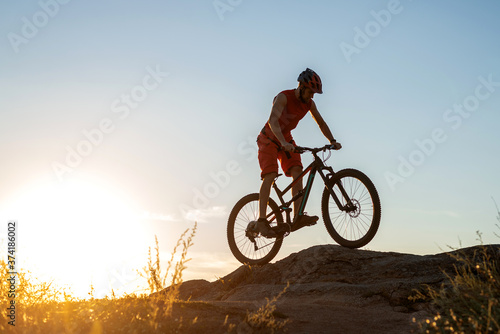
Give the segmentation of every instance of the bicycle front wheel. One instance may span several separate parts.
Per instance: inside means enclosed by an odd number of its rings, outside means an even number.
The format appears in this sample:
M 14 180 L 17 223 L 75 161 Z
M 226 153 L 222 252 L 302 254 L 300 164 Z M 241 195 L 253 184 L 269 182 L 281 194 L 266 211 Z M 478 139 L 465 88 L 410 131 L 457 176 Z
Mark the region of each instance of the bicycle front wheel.
M 255 240 L 255 244 L 248 236 L 247 231 L 250 222 L 255 221 L 259 218 L 259 193 L 254 193 L 246 196 L 238 201 L 232 210 L 229 216 L 227 228 L 227 236 L 230 249 L 234 256 L 243 264 L 260 265 L 266 264 L 274 258 L 278 252 L 283 242 L 283 238 L 276 238 L 268 239 L 256 233 L 250 236 Z M 283 220 L 277 204 L 270 198 L 268 204 L 267 212 L 268 214 L 268 220 L 271 224 L 271 227 L 276 226 L 278 222 L 282 224 Z
M 330 235 L 336 242 L 342 246 L 350 248 L 358 248 L 366 245 L 373 239 L 379 227 L 381 215 L 381 208 L 379 196 L 374 185 L 368 177 L 360 171 L 353 169 L 345 169 L 338 172 L 328 181 L 337 199 L 338 199 L 342 207 L 338 207 L 335 201 L 327 187 L 324 188 L 322 199 L 322 212 L 324 223 Z

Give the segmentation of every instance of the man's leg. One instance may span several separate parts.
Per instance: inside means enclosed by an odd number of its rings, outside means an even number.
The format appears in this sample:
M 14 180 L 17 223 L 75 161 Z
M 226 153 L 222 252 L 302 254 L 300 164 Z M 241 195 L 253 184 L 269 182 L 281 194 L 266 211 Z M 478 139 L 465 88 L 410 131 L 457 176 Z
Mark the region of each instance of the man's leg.
M 294 201 L 294 226 L 292 229 L 292 231 L 302 227 L 307 226 L 314 225 L 319 218 L 316 216 L 312 216 L 304 215 L 298 216 L 299 210 L 300 210 L 301 198 L 297 199 L 299 200 Z M 299 177 L 303 170 L 302 166 L 292 166 L 289 171 L 294 181 Z M 303 188 L 303 183 L 301 178 L 292 188 L 292 196 L 294 196 L 300 192 Z
M 259 194 L 259 218 L 257 222 L 257 230 L 264 236 L 270 238 L 276 237 L 277 235 L 274 230 L 272 230 L 266 218 L 267 214 L 267 206 L 269 199 L 271 186 L 277 176 L 277 173 L 273 172 L 264 175 Z
M 270 192 L 272 184 L 277 176 L 277 173 L 272 172 L 264 175 L 259 194 L 259 218 L 263 218 L 265 219 L 267 215 L 267 205 L 269 200 L 270 194 Z
M 274 230 L 271 229 L 266 219 L 267 213 L 267 209 L 271 188 L 274 181 L 278 174 L 278 147 L 272 143 L 269 139 L 264 138 L 263 136 L 259 136 L 257 142 L 259 148 L 258 153 L 258 157 L 261 173 L 262 182 L 259 193 L 259 218 L 256 223 L 257 230 L 264 236 L 270 238 L 277 236 Z
M 301 166 L 294 166 L 290 168 L 290 173 L 294 181 L 295 180 L 296 180 L 303 170 Z M 292 188 L 292 197 L 299 193 L 303 188 L 303 183 L 301 178 Z M 293 203 L 294 207 L 294 216 L 296 216 L 299 210 L 300 206 L 300 200 L 298 200 Z

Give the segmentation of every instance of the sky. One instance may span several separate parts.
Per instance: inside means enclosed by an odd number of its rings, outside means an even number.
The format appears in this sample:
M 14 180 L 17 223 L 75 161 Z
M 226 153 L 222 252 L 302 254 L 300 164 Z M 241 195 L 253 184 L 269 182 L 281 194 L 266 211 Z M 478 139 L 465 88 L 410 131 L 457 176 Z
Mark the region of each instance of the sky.
M 184 279 L 202 278 L 212 281 L 239 268 L 226 243 L 226 223 L 231 208 L 244 195 L 259 191 L 260 177 L 255 139 L 269 116 L 274 96 L 282 90 L 296 88 L 298 74 L 309 66 L 321 76 L 324 94 L 314 96 L 316 106 L 344 149 L 333 153 L 328 162 L 334 169 L 357 168 L 369 176 L 379 190 L 382 206 L 382 221 L 376 237 L 363 249 L 416 254 L 433 254 L 479 243 L 477 230 L 485 243 L 498 243 L 496 202 L 500 203 L 499 151 L 500 97 L 500 4 L 496 1 L 407 0 L 373 1 L 224 0 L 148 1 L 44 0 L 0 3 L 0 222 L 1 254 L 7 254 L 8 221 L 16 220 L 16 264 L 41 279 L 51 279 L 84 297 L 93 285 L 98 297 L 111 291 L 135 291 L 142 285 L 136 271 L 146 266 L 148 247 L 154 247 L 157 235 L 162 262 L 166 263 L 181 233 L 198 224 Z M 321 223 L 288 236 L 275 261 L 313 245 L 334 243 Z M 301 146 L 321 146 L 328 143 L 308 114 L 292 134 Z M 307 211 L 320 216 L 321 183 L 315 183 Z M 305 154 L 304 165 L 311 161 Z

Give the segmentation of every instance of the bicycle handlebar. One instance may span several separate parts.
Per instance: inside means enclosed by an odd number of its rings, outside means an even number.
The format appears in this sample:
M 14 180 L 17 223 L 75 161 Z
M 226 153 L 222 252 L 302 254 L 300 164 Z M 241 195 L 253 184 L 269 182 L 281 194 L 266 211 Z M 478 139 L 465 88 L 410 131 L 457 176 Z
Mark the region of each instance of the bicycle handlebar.
M 301 154 L 307 151 L 309 151 L 313 153 L 313 154 L 321 151 L 332 150 L 339 150 L 334 148 L 334 145 L 329 144 L 322 147 L 317 148 L 313 148 L 297 146 L 295 148 L 295 152 Z

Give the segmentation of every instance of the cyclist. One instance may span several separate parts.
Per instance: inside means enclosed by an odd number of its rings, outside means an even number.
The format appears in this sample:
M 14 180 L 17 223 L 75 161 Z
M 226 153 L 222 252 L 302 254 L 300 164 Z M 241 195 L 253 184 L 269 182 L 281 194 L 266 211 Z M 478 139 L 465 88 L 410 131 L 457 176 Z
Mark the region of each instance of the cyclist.
M 291 177 L 295 180 L 303 171 L 300 154 L 294 152 L 295 143 L 291 134 L 291 130 L 295 129 L 299 121 L 309 112 L 318 125 L 323 134 L 336 149 L 341 149 L 341 144 L 335 140 L 328 126 L 321 116 L 313 100 L 314 94 L 322 94 L 322 85 L 320 77 L 312 70 L 308 68 L 301 72 L 297 79 L 299 83 L 297 88 L 280 92 L 274 99 L 270 116 L 268 121 L 257 138 L 258 150 L 258 158 L 261 171 L 262 182 L 259 194 L 259 218 L 256 225 L 258 231 L 265 237 L 269 238 L 278 237 L 276 231 L 271 228 L 266 218 L 267 204 L 269 199 L 271 186 L 278 174 L 278 159 L 286 176 Z M 294 230 L 302 227 L 316 224 L 318 216 L 298 215 L 300 201 L 294 201 Z M 300 179 L 292 188 L 292 197 L 304 188 Z

